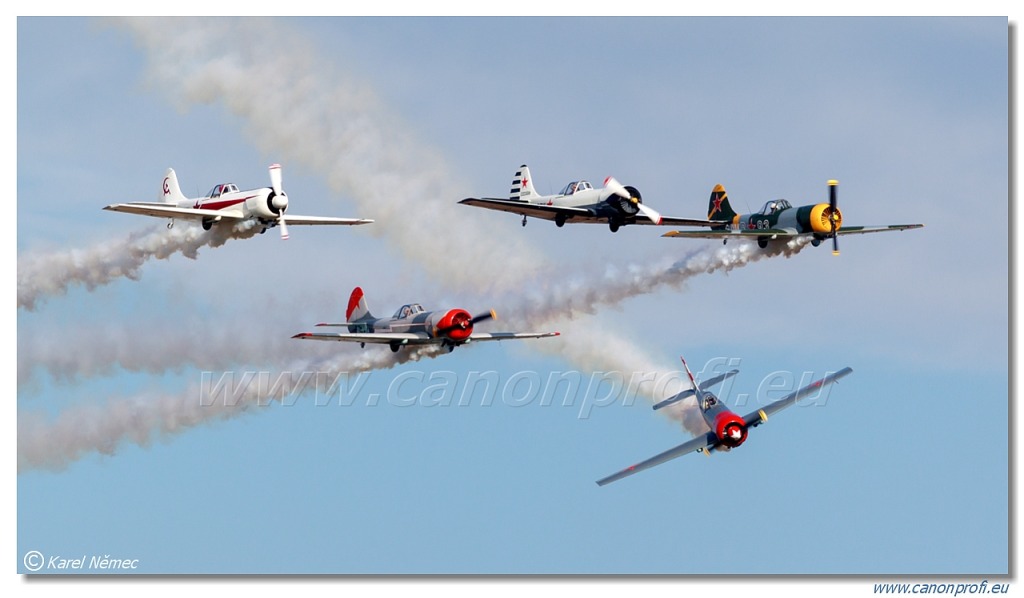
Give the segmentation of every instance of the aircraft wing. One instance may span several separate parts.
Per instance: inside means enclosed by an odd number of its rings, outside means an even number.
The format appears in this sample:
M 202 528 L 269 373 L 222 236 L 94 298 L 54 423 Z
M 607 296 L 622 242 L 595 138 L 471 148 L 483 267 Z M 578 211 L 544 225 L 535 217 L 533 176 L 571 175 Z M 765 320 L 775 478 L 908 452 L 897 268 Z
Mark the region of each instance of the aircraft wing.
M 879 232 L 898 231 L 921 228 L 925 225 L 922 224 L 904 224 L 902 225 L 865 226 L 845 226 L 840 228 L 836 233 L 840 235 L 851 234 L 861 234 Z
M 629 224 L 642 225 L 673 226 L 706 226 L 708 227 L 721 226 L 721 221 L 715 221 L 662 216 L 658 222 L 653 221 L 638 214 L 635 221 Z
M 524 201 L 518 201 L 493 198 L 468 198 L 459 202 L 460 204 L 513 213 L 548 220 L 553 220 L 559 215 L 564 215 L 567 221 L 571 221 L 575 218 L 580 219 L 595 218 L 590 210 L 580 208 L 528 203 Z
M 600 486 L 616 481 L 683 455 L 701 449 L 708 450 L 717 445 L 719 441 L 714 432 L 708 432 L 703 435 L 694 438 L 689 441 L 646 460 L 626 468 L 616 473 L 601 479 L 595 482 Z
M 664 237 L 678 237 L 695 238 L 720 239 L 734 237 L 738 238 L 743 237 L 782 236 L 796 236 L 800 234 L 794 230 L 784 229 L 735 230 L 726 230 L 695 231 L 670 231 L 662 235 Z
M 791 229 L 772 229 L 717 230 L 703 231 L 698 230 L 690 231 L 669 231 L 661 236 L 666 237 L 706 238 L 711 239 L 727 239 L 731 237 L 755 237 L 774 236 L 787 237 L 814 234 L 812 233 L 801 233 Z M 908 230 L 923 227 L 923 224 L 906 224 L 902 225 L 864 226 L 844 226 L 837 231 L 837 235 L 862 234 L 880 232 Z
M 423 345 L 440 343 L 443 339 L 429 336 L 424 333 L 313 333 L 305 332 L 294 335 L 293 339 L 352 342 L 379 344 L 386 344 L 397 343 L 403 345 Z
M 446 337 L 433 337 L 421 332 L 417 333 L 313 333 L 305 332 L 293 336 L 292 338 L 312 340 L 356 342 L 382 344 L 390 344 L 394 342 L 410 345 L 439 344 L 446 342 Z M 495 341 L 517 339 L 541 338 L 555 336 L 559 336 L 560 332 L 527 333 L 497 332 L 495 333 L 474 333 L 469 336 L 469 341 Z M 316 326 L 345 326 L 345 324 L 319 324 Z
M 347 218 L 311 216 L 293 215 L 286 213 L 285 218 L 288 225 L 361 225 L 375 222 L 371 219 Z
M 744 416 L 744 422 L 748 427 L 760 425 L 771 415 L 795 403 L 806 396 L 819 392 L 821 388 L 837 381 L 852 372 L 852 368 L 846 367 L 838 371 L 812 383 L 758 410 Z
M 515 339 L 519 339 L 542 338 L 546 337 L 559 336 L 560 332 L 528 333 L 497 332 L 493 333 L 473 333 L 468 337 L 472 341 L 497 341 Z
M 233 211 L 180 207 L 164 203 L 152 202 L 134 202 L 130 203 L 112 204 L 102 208 L 105 210 L 144 215 L 156 217 L 199 220 L 205 218 L 221 218 L 239 220 L 243 218 L 241 212 Z

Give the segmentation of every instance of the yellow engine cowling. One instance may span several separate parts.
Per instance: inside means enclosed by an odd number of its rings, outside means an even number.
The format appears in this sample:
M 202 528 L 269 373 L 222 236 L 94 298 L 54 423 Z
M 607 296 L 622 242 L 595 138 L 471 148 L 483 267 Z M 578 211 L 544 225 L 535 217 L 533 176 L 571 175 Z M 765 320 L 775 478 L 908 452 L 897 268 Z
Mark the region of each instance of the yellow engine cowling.
M 814 232 L 824 234 L 831 234 L 833 230 L 832 221 L 834 217 L 835 223 L 835 230 L 840 229 L 842 222 L 842 216 L 841 211 L 837 208 L 833 211 L 832 207 L 828 204 L 823 203 L 814 205 L 809 216 L 809 224 Z

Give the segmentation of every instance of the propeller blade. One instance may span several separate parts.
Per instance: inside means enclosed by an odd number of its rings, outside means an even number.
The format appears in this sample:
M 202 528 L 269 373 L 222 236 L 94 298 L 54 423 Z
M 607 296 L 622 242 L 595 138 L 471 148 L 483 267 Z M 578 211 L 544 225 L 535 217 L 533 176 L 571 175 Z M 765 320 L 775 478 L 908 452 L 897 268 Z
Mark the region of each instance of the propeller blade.
M 278 218 L 278 224 L 280 228 L 282 240 L 287 240 L 289 237 L 288 231 L 286 226 L 284 213 L 282 212 Z
M 276 196 L 277 195 L 281 195 L 282 191 L 282 181 L 281 166 L 278 164 L 272 164 L 269 168 L 269 173 L 271 182 L 271 186 Z
M 613 177 L 610 176 L 605 179 L 604 183 L 605 189 L 606 189 L 619 196 L 626 199 L 631 199 L 629 192 Z
M 488 312 L 483 313 L 472 317 L 470 324 L 472 325 L 484 320 L 491 319 L 497 319 L 496 311 L 492 309 Z
M 837 202 L 837 192 L 838 180 L 828 180 L 829 194 L 831 228 L 832 228 L 831 235 L 833 243 L 832 255 L 839 255 L 837 232 L 836 226 Z
M 638 202 L 636 205 L 640 212 L 650 219 L 654 224 L 659 225 L 661 224 L 662 218 L 661 214 L 652 208 L 648 207 L 642 203 Z

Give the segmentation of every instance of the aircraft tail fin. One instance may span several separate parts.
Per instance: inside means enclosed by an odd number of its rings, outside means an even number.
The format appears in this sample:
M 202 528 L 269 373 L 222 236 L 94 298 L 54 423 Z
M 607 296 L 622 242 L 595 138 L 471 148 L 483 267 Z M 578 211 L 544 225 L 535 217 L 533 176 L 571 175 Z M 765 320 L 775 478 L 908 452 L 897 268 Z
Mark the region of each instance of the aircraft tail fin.
M 529 201 L 537 196 L 528 166 L 524 164 L 516 172 L 513 180 L 510 195 L 510 199 L 516 201 Z
M 346 322 L 361 322 L 375 319 L 369 311 L 367 307 L 363 291 L 360 287 L 355 287 L 351 293 L 346 312 Z
M 713 189 L 710 197 L 708 211 L 708 220 L 731 222 L 737 214 L 732 208 L 729 202 L 726 191 L 722 185 L 718 184 Z
M 187 201 L 187 198 L 181 192 L 175 172 L 172 168 L 168 168 L 162 181 L 159 198 L 162 202 L 176 205 L 181 202 Z

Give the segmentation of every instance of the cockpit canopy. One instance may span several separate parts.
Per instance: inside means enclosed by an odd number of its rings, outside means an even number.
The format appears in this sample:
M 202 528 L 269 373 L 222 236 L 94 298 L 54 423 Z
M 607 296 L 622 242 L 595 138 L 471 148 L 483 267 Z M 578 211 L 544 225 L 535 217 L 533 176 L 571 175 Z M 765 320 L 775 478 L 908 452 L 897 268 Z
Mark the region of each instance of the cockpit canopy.
M 235 192 L 238 192 L 238 187 L 234 184 L 229 183 L 227 184 L 219 184 L 214 186 L 205 197 L 214 198 L 219 197 L 224 194 Z
M 574 181 L 569 183 L 559 194 L 565 196 L 572 195 L 578 192 L 586 190 L 593 189 L 592 185 L 587 180 L 582 180 L 580 181 Z
M 417 303 L 412 304 L 406 304 L 399 308 L 395 313 L 393 317 L 395 319 L 399 319 L 408 318 L 425 311 L 423 307 Z
M 769 201 L 765 204 L 760 213 L 762 215 L 767 215 L 776 213 L 785 209 L 791 208 L 792 206 L 788 200 L 782 199 L 778 199 Z
M 716 405 L 718 402 L 717 398 L 713 394 L 705 393 L 704 403 L 703 408 L 705 411 Z

